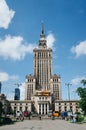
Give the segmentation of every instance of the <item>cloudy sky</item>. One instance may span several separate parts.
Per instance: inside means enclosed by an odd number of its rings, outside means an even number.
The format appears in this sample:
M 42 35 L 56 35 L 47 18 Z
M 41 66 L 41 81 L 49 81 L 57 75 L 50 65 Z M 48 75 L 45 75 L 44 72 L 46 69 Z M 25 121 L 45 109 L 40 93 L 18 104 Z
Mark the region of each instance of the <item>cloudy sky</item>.
M 78 99 L 78 97 L 75 91 L 78 86 L 83 86 L 79 83 L 82 79 L 86 79 L 86 1 L 84 0 L 42 0 L 44 1 L 38 0 L 0 0 L 0 80 L 2 83 L 2 93 L 5 93 L 8 99 L 13 99 L 14 95 L 14 89 L 18 86 L 15 84 L 23 84 L 20 86 L 21 92 L 21 99 L 24 99 L 25 83 L 25 76 L 28 74 L 33 74 L 33 48 L 37 46 L 38 46 L 38 41 L 40 37 L 41 29 L 41 25 L 43 20 L 44 24 L 45 33 L 47 41 L 47 46 L 52 48 L 53 50 L 53 57 L 52 62 L 53 74 L 60 74 L 61 78 L 62 96 L 63 99 L 68 99 L 68 88 L 66 84 L 71 83 L 70 90 L 70 98 L 73 99 Z

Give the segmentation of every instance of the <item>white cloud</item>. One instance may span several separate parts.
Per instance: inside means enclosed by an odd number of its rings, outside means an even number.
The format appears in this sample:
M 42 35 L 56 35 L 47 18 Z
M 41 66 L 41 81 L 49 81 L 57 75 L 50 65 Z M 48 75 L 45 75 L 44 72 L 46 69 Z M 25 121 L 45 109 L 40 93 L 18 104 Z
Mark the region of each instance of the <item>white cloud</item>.
M 14 17 L 15 11 L 14 12 L 11 8 L 10 10 L 5 0 L 0 0 L 0 28 L 2 28 L 7 29 L 9 25 L 10 24 L 13 17 Z
M 86 55 L 86 40 L 81 42 L 77 45 L 75 47 L 74 45 L 71 49 L 71 52 L 76 54 L 76 57 L 78 57 L 82 55 Z
M 4 72 L 0 72 L 0 80 L 1 82 L 10 80 L 14 80 L 18 79 L 18 76 L 16 75 L 9 75 L 8 73 Z
M 49 48 L 53 48 L 55 40 L 55 38 L 53 34 L 51 32 L 46 38 L 47 42 L 47 45 Z
M 25 83 L 22 83 L 21 87 L 20 85 L 20 98 L 21 100 L 25 100 Z
M 22 37 L 20 36 L 13 36 L 7 35 L 5 38 L 0 40 L 0 57 L 1 55 L 4 59 L 8 59 L 9 58 L 15 60 L 20 60 L 24 58 L 27 53 L 32 53 L 33 52 L 33 48 L 36 46 L 33 44 L 28 44 L 24 43 L 24 41 Z
M 86 77 L 77 77 L 71 80 L 71 84 L 76 85 L 80 84 L 81 80 L 86 79 Z

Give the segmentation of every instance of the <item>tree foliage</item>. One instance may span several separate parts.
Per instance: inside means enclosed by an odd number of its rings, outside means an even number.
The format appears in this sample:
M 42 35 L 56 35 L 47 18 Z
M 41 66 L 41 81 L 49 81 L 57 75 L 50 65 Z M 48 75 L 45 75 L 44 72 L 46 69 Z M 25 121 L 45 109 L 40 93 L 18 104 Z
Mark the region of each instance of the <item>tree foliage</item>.
M 86 80 L 84 79 L 82 81 L 81 79 L 81 83 L 84 85 L 82 86 L 86 86 Z
M 0 102 L 0 117 L 2 114 L 2 110 L 3 112 L 2 106 L 3 108 L 2 102 Z
M 86 87 L 85 89 L 86 84 L 86 80 L 83 79 L 81 82 L 83 84 L 84 88 L 83 87 L 79 87 L 77 90 L 77 92 L 80 97 L 79 106 L 81 108 L 85 115 L 86 115 Z

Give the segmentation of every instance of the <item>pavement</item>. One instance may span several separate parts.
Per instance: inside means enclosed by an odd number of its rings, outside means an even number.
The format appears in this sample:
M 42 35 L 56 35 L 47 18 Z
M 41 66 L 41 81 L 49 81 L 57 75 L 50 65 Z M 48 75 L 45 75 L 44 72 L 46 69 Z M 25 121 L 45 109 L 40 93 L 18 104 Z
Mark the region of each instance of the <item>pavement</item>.
M 86 130 L 86 124 L 82 124 L 70 123 L 70 121 L 67 121 L 59 119 L 51 120 L 53 119 L 44 119 L 40 120 L 37 118 L 33 118 L 35 119 L 20 121 L 15 123 L 11 125 L 8 125 L 0 126 L 0 130 Z

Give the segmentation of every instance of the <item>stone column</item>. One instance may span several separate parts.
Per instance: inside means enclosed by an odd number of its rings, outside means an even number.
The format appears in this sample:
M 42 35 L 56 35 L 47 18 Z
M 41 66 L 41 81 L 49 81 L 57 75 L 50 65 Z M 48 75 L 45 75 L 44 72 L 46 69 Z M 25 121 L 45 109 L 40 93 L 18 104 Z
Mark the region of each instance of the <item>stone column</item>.
M 38 106 L 37 112 L 39 113 L 39 103 Z
M 41 105 L 41 115 L 42 113 L 42 103 Z
M 47 113 L 49 110 L 49 104 L 47 102 Z
M 45 105 L 47 104 L 44 104 L 44 114 L 46 114 L 46 106 Z

